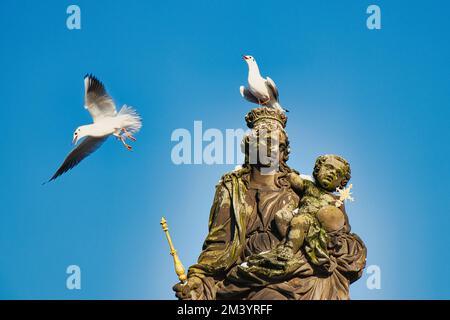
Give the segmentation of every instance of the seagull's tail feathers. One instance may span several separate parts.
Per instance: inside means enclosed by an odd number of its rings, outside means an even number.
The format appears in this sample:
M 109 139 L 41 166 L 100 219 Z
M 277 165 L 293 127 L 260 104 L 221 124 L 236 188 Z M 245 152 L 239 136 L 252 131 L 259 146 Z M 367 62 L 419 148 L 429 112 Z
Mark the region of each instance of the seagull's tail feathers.
M 122 118 L 122 120 L 127 131 L 131 133 L 131 134 L 136 133 L 141 129 L 142 125 L 142 120 L 140 116 L 136 111 L 136 110 L 126 105 L 124 105 L 120 110 L 117 116 Z

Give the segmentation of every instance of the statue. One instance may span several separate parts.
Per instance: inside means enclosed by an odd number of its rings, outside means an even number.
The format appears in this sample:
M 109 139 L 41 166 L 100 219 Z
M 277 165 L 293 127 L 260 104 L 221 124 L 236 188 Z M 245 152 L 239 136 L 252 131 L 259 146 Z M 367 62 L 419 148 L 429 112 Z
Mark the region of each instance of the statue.
M 328 245 L 337 239 L 337 234 L 345 227 L 345 216 L 340 208 L 344 202 L 331 193 L 336 190 L 345 190 L 338 187 L 345 188 L 350 177 L 350 167 L 347 161 L 341 157 L 334 155 L 325 155 L 319 157 L 316 161 L 313 174 L 314 180 L 305 179 L 295 173 L 289 173 L 289 179 L 292 188 L 301 196 L 299 207 L 295 209 L 295 203 L 289 203 L 275 214 L 275 221 L 279 231 L 286 239 L 279 244 L 275 249 L 249 257 L 249 263 L 257 273 L 262 272 L 269 276 L 281 275 L 286 272 L 286 268 L 292 268 L 295 264 L 294 254 L 303 246 L 309 259 L 314 265 L 323 267 L 327 269 L 331 267 L 328 252 Z M 258 265 L 261 269 L 253 267 Z M 296 264 L 302 264 L 299 260 Z
M 209 220 L 209 231 L 197 263 L 189 268 L 186 282 L 175 285 L 173 289 L 178 299 L 247 299 L 251 300 L 266 299 L 294 300 L 307 299 L 349 299 L 349 285 L 361 277 L 366 258 L 366 249 L 360 238 L 351 232 L 343 201 L 350 198 L 350 189 L 343 189 L 350 178 L 350 167 L 347 161 L 340 157 L 332 155 L 321 156 L 317 159 L 314 171 L 314 181 L 309 181 L 287 165 L 290 150 L 288 137 L 285 131 L 287 118 L 281 110 L 260 107 L 250 111 L 245 118 L 251 132 L 245 136 L 241 145 L 245 154 L 245 161 L 242 167 L 223 175 L 217 186 Z M 255 156 L 255 148 L 266 150 Z M 269 162 L 262 156 L 270 152 Z M 340 190 L 341 197 L 332 193 Z

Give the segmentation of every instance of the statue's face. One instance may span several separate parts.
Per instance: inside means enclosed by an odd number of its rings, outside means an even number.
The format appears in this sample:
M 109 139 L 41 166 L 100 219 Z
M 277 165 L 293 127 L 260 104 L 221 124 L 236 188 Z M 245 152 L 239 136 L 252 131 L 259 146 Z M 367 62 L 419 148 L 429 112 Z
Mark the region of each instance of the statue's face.
M 341 186 L 342 182 L 345 178 L 345 171 L 346 169 L 344 164 L 340 161 L 335 158 L 328 158 L 321 164 L 316 176 L 316 179 L 320 186 L 327 190 L 331 192 L 336 190 L 336 188 Z
M 271 131 L 260 130 L 258 133 L 258 139 L 252 141 L 255 143 L 250 143 L 250 148 L 255 148 L 250 150 L 250 164 L 256 164 L 261 167 L 277 169 L 280 162 L 283 158 L 287 148 L 287 144 L 286 137 L 278 131 Z

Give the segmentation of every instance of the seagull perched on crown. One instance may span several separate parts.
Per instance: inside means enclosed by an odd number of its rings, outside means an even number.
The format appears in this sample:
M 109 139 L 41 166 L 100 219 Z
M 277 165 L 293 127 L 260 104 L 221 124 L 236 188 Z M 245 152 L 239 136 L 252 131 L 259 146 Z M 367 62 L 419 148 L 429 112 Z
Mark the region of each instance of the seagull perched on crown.
M 273 80 L 269 77 L 263 78 L 260 73 L 258 65 L 254 57 L 249 55 L 243 55 L 243 58 L 246 62 L 248 66 L 248 88 L 240 85 L 240 93 L 242 97 L 251 102 L 259 105 L 268 107 L 276 109 L 282 112 L 289 112 L 281 106 L 279 102 L 279 93 L 277 88 Z

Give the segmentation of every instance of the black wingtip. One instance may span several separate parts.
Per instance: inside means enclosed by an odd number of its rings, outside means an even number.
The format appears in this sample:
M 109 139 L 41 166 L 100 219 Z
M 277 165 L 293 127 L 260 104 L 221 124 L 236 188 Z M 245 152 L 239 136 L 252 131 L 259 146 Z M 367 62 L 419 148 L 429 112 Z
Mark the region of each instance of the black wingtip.
M 94 82 L 96 82 L 100 84 L 102 84 L 100 80 L 94 75 L 91 73 L 87 73 L 84 77 L 84 79 L 88 79 L 87 78 Z
M 55 180 L 60 176 L 58 175 L 56 175 L 56 174 L 52 176 L 49 180 L 42 183 L 42 185 L 45 185 Z
M 87 84 L 87 91 L 97 91 L 104 94 L 105 92 L 104 84 L 95 76 L 91 73 L 85 75 L 84 80 L 89 79 L 88 83 Z
M 41 185 L 43 186 L 49 183 L 55 179 L 53 176 L 52 178 L 47 181 L 43 182 Z

